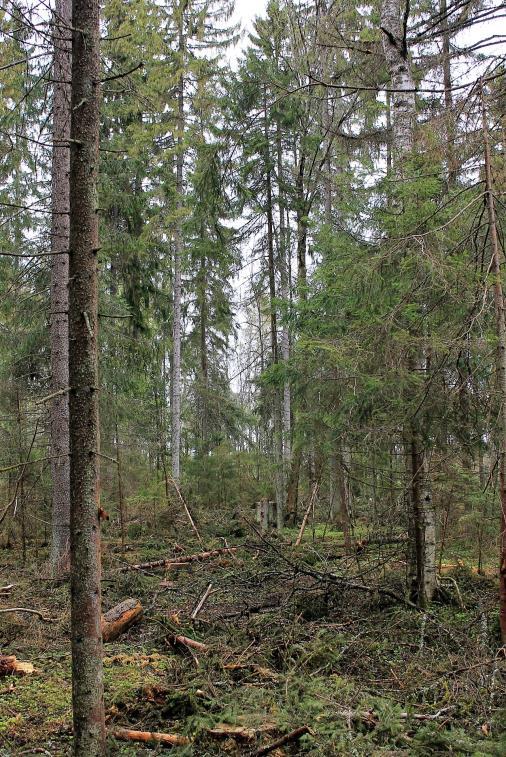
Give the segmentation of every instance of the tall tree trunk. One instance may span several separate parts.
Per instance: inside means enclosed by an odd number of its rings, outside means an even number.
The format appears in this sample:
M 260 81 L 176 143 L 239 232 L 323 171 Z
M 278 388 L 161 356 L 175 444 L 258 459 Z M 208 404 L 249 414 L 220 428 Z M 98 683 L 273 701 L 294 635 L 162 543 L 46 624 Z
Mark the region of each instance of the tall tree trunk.
M 53 68 L 54 78 L 53 111 L 52 192 L 50 331 L 51 355 L 51 384 L 50 427 L 52 491 L 52 529 L 50 561 L 52 574 L 56 575 L 69 569 L 70 513 L 69 407 L 68 392 L 69 381 L 68 350 L 69 207 L 70 144 L 71 54 L 70 33 L 72 12 L 70 0 L 57 0 L 54 15 L 54 57 Z
M 502 642 L 506 644 L 506 325 L 504 297 L 501 276 L 501 255 L 495 208 L 491 163 L 491 156 L 487 115 L 483 89 L 481 84 L 482 120 L 484 144 L 486 196 L 488 216 L 489 235 L 491 248 L 491 272 L 493 276 L 493 289 L 496 321 L 497 349 L 496 377 L 500 406 L 499 477 L 500 505 L 500 625 Z
M 393 145 L 392 156 L 395 172 L 403 179 L 403 164 L 413 150 L 415 117 L 415 87 L 407 47 L 407 13 L 403 14 L 403 24 L 401 24 L 401 0 L 383 0 L 381 11 L 381 28 L 383 32 L 383 48 L 390 76 L 393 106 Z M 415 564 L 411 573 L 416 577 L 411 593 L 421 607 L 431 601 L 435 588 L 436 577 L 435 564 L 435 515 L 430 490 L 424 439 L 418 419 L 413 418 L 409 426 L 409 441 L 407 448 L 411 457 L 410 484 L 410 499 L 411 519 L 415 543 L 412 554 Z M 426 362 L 418 347 L 408 358 L 408 370 L 417 373 L 426 371 Z
M 278 188 L 279 239 L 280 294 L 286 304 L 290 299 L 290 289 L 288 257 L 290 253 L 287 230 L 289 223 L 284 195 L 283 170 L 283 155 L 281 133 L 281 127 L 278 119 L 276 125 L 277 168 Z M 285 380 L 283 388 L 283 409 L 282 414 L 283 436 L 283 454 L 284 478 L 286 482 L 291 458 L 291 391 L 289 382 Z M 290 335 L 288 326 L 284 325 L 281 330 L 281 357 L 284 363 L 288 363 L 290 356 Z
M 448 176 L 448 186 L 451 187 L 455 185 L 457 174 L 457 168 L 455 152 L 455 126 L 453 109 L 450 44 L 450 36 L 448 15 L 447 8 L 447 0 L 440 0 L 440 8 L 442 39 L 442 61 L 444 92 L 445 110 L 446 140 L 446 152 Z
M 299 296 L 302 300 L 307 300 L 307 294 L 306 289 L 307 281 L 307 266 L 306 262 L 307 242 L 307 231 L 308 227 L 306 215 L 307 211 L 304 193 L 305 155 L 301 147 L 301 152 L 298 163 L 296 178 L 296 211 L 297 233 L 297 284 Z
M 122 462 L 121 445 L 119 434 L 118 423 L 116 418 L 115 425 L 116 457 L 117 480 L 118 502 L 120 525 L 121 549 L 123 555 L 125 550 L 125 525 L 126 523 L 124 499 Z
M 278 365 L 278 341 L 277 328 L 276 293 L 274 247 L 274 228 L 273 209 L 272 172 L 269 145 L 269 138 L 267 100 L 266 94 L 264 94 L 264 123 L 266 186 L 267 243 L 270 311 L 271 357 L 273 365 Z M 283 440 L 281 394 L 277 386 L 273 388 L 274 450 L 276 499 L 277 511 L 277 527 L 280 531 L 284 524 L 284 494 L 283 465 Z
M 72 94 L 70 188 L 69 325 L 70 426 L 71 558 L 71 618 L 74 739 L 73 750 L 77 757 L 98 757 L 105 753 L 101 616 L 101 569 L 99 509 L 99 417 L 97 349 L 98 314 L 98 271 L 97 260 L 99 248 L 98 228 L 97 192 L 99 133 L 99 97 L 100 61 L 99 38 L 99 0 L 73 0 L 72 15 Z
M 206 296 L 206 291 L 207 273 L 205 256 L 202 256 L 200 263 L 199 301 L 200 319 L 200 361 L 201 383 L 200 434 L 200 444 L 202 454 L 208 455 L 209 451 L 209 365 L 207 347 L 207 336 L 208 306 Z M 201 230 L 201 239 L 204 240 L 205 232 L 203 228 Z
M 184 135 L 185 124 L 184 107 L 184 76 L 181 72 L 178 84 L 178 104 L 177 111 L 178 129 L 176 163 L 176 217 L 174 231 L 174 270 L 173 293 L 173 334 L 172 357 L 171 416 L 172 442 L 171 446 L 172 464 L 172 476 L 177 483 L 180 477 L 181 417 L 181 368 L 182 310 L 181 306 L 182 288 L 181 270 L 183 250 L 182 213 L 183 203 Z M 188 0 L 181 0 L 178 9 L 178 42 L 179 64 L 182 73 L 184 67 L 186 47 L 186 40 L 184 32 L 184 15 Z

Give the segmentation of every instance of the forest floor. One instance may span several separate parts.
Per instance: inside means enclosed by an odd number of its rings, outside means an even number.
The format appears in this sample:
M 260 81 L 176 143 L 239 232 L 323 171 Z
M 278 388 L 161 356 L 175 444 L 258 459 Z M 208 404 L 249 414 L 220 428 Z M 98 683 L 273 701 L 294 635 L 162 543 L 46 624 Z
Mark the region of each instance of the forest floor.
M 251 530 L 228 540 L 239 547 L 236 552 L 164 572 L 160 569 L 121 571 L 124 565 L 202 551 L 199 542 L 187 540 L 182 547 L 160 537 L 140 536 L 123 556 L 117 542 L 104 541 L 103 604 L 108 609 L 126 597 L 138 598 L 144 606 L 144 619 L 116 641 L 104 645 L 106 717 L 109 730 L 124 728 L 187 735 L 192 743 L 172 750 L 177 755 L 249 755 L 302 725 L 312 730 L 297 741 L 272 751 L 272 755 L 506 755 L 505 660 L 498 654 L 497 579 L 475 575 L 463 566 L 443 579 L 443 593 L 426 614 L 403 603 L 404 566 L 399 545 L 345 557 L 335 546 L 335 535 L 312 539 L 309 533 L 299 549 L 274 536 L 264 540 Z M 0 551 L 0 585 L 15 583 L 8 598 L 0 598 L 0 607 L 24 606 L 40 610 L 51 622 L 24 613 L 0 615 L 0 651 L 34 663 L 35 673 L 24 677 L 0 679 L 0 756 L 38 754 L 63 755 L 70 754 L 71 710 L 68 585 L 44 579 L 41 564 L 45 555 L 29 550 L 25 566 L 21 568 L 18 552 Z M 109 739 L 110 755 L 149 755 L 163 749 Z M 206 643 L 205 653 L 171 643 L 175 633 Z M 210 583 L 212 592 L 194 621 L 190 615 Z M 214 537 L 205 547 L 223 547 L 225 540 Z M 381 585 L 385 593 L 364 588 Z

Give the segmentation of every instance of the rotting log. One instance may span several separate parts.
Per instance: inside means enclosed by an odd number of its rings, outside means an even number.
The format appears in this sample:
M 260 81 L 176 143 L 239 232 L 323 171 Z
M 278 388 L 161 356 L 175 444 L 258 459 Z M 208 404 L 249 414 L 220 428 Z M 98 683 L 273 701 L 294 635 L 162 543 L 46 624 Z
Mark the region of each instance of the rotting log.
M 102 618 L 102 634 L 104 643 L 115 639 L 133 625 L 141 620 L 143 613 L 143 609 L 141 604 L 138 600 L 129 598 L 109 610 Z
M 0 655 L 0 677 L 4 677 L 12 675 L 16 675 L 20 676 L 32 674 L 34 671 L 34 667 L 32 663 L 19 661 L 14 655 L 10 656 Z
M 184 736 L 177 734 L 162 733 L 141 731 L 126 729 L 117 729 L 110 732 L 110 735 L 117 740 L 149 743 L 151 742 L 158 743 L 170 746 L 184 746 L 190 744 L 190 739 Z
M 158 568 L 163 568 L 168 569 L 186 565 L 226 554 L 231 554 L 238 550 L 236 547 L 224 547 L 203 552 L 176 558 L 167 558 L 139 564 L 126 565 L 121 568 L 121 572 L 133 570 L 150 570 Z

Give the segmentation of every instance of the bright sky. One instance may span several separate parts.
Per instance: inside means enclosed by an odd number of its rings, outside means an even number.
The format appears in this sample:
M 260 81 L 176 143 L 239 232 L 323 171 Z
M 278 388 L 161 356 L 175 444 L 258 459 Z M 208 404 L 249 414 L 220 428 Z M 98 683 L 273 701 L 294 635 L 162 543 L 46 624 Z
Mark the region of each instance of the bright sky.
M 233 20 L 241 22 L 242 29 L 248 32 L 251 30 L 253 19 L 257 16 L 261 15 L 267 6 L 267 0 L 236 0 Z

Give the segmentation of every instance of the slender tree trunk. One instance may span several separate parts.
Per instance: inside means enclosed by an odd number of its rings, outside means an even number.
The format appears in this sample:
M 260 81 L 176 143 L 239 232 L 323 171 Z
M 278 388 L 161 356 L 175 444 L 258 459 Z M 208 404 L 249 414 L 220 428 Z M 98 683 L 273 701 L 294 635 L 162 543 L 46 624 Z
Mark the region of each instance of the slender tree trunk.
M 54 73 L 53 118 L 51 263 L 50 333 L 51 353 L 51 393 L 55 395 L 51 401 L 50 410 L 51 469 L 52 481 L 52 532 L 50 561 L 52 574 L 56 575 L 69 569 L 70 513 L 69 407 L 68 392 L 69 381 L 68 348 L 69 204 L 70 143 L 70 109 L 71 49 L 70 36 L 72 8 L 70 0 L 57 0 L 54 15 Z
M 341 449 L 339 457 L 338 474 L 340 510 L 340 524 L 343 532 L 345 548 L 347 552 L 351 552 L 351 538 L 350 515 L 351 510 L 350 491 L 347 479 L 347 474 L 344 463 L 344 453 Z
M 99 0 L 73 0 L 72 15 L 72 96 L 70 185 L 69 328 L 70 424 L 71 558 L 71 617 L 74 738 L 73 751 L 77 757 L 101 757 L 105 751 L 101 616 L 101 569 L 99 509 L 99 417 L 97 349 L 98 314 L 98 230 L 97 189 L 99 134 L 99 97 L 100 61 L 99 38 Z
M 403 178 L 403 164 L 413 150 L 415 118 L 415 86 L 410 64 L 406 40 L 407 36 L 406 29 L 401 26 L 401 0 L 383 0 L 381 11 L 381 28 L 383 32 L 383 48 L 390 75 L 391 88 L 393 92 L 393 142 L 392 157 L 394 168 L 401 179 Z M 411 458 L 410 504 L 412 525 L 415 542 L 412 554 L 415 564 L 411 573 L 416 577 L 413 588 L 413 598 L 422 606 L 431 601 L 435 588 L 436 577 L 435 564 L 435 516 L 430 490 L 426 456 L 423 444 L 423 437 L 417 419 L 413 419 L 409 427 L 410 438 L 407 445 Z M 414 372 L 426 371 L 426 360 L 417 347 L 408 358 L 409 369 Z
M 283 171 L 283 155 L 281 133 L 281 127 L 278 119 L 276 126 L 277 165 L 278 183 L 279 244 L 280 292 L 282 300 L 287 304 L 290 300 L 290 289 L 288 257 L 290 253 L 287 231 L 289 220 L 285 215 L 287 213 L 284 200 Z M 284 478 L 286 483 L 291 457 L 291 391 L 289 382 L 285 380 L 283 388 L 283 410 L 282 414 L 283 434 L 283 452 Z M 290 335 L 288 327 L 284 325 L 281 330 L 281 357 L 284 363 L 288 363 L 290 356 Z
M 22 473 L 19 481 L 17 501 L 19 505 L 21 528 L 22 558 L 23 566 L 26 562 L 26 526 L 25 507 L 24 484 L 24 473 Z M 23 433 L 20 390 L 19 392 L 19 388 L 16 393 L 17 427 L 18 458 L 20 464 L 24 464 L 25 456 L 23 441 Z
M 506 324 L 504 296 L 501 277 L 501 255 L 494 200 L 490 145 L 487 114 L 482 84 L 481 86 L 482 118 L 485 160 L 485 177 L 489 232 L 491 251 L 491 272 L 493 276 L 493 288 L 496 322 L 497 347 L 496 378 L 500 404 L 499 481 L 500 504 L 500 625 L 502 642 L 506 644 Z
M 442 38 L 442 61 L 444 90 L 445 112 L 446 134 L 446 150 L 448 177 L 448 186 L 451 187 L 455 185 L 457 174 L 457 168 L 455 152 L 455 128 L 453 108 L 451 67 L 450 38 L 449 25 L 447 9 L 447 0 L 440 0 L 440 7 Z
M 118 504 L 120 523 L 120 532 L 122 553 L 124 553 L 125 547 L 125 525 L 126 519 L 125 514 L 123 485 L 122 464 L 121 445 L 119 435 L 118 424 L 116 419 L 115 426 L 116 450 L 117 485 L 118 493 Z
M 306 262 L 307 240 L 307 222 L 306 211 L 307 213 L 304 192 L 305 154 L 301 150 L 296 177 L 296 197 L 297 201 L 296 208 L 297 234 L 297 285 L 300 299 L 304 300 L 307 299 L 306 287 L 307 283 L 307 266 Z
M 172 439 L 171 451 L 172 457 L 172 476 L 177 483 L 180 478 L 181 420 L 181 361 L 182 315 L 181 301 L 182 295 L 182 283 L 181 270 L 183 250 L 182 214 L 183 202 L 184 136 L 185 123 L 184 108 L 184 76 L 182 72 L 179 77 L 178 90 L 178 129 L 176 163 L 176 216 L 174 232 L 174 271 L 173 294 L 173 331 L 171 405 Z M 178 49 L 180 70 L 183 71 L 185 59 L 186 43 L 184 32 L 184 14 L 188 0 L 181 0 L 178 9 Z
M 206 456 L 209 452 L 209 368 L 207 346 L 207 334 L 208 308 L 206 296 L 206 284 L 207 280 L 206 261 L 204 255 L 200 262 L 199 302 L 200 318 L 200 360 L 201 382 L 200 434 L 201 440 L 201 452 Z M 204 241 L 205 233 L 203 227 L 201 230 L 201 237 Z
M 274 365 L 278 365 L 278 340 L 277 327 L 276 292 L 274 246 L 274 233 L 272 175 L 269 141 L 267 98 L 265 93 L 264 98 L 264 122 L 266 185 L 267 244 L 270 311 L 271 359 Z M 283 438 L 281 396 L 279 389 L 274 386 L 273 391 L 274 446 L 275 480 L 277 515 L 277 527 L 280 531 L 284 524 L 284 494 L 283 465 Z
M 302 459 L 302 450 L 298 443 L 293 451 L 292 463 L 288 480 L 287 487 L 286 517 L 286 521 L 292 525 L 296 523 L 298 504 L 298 490 L 300 470 Z

